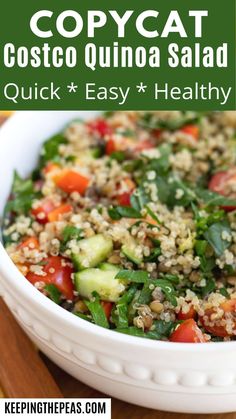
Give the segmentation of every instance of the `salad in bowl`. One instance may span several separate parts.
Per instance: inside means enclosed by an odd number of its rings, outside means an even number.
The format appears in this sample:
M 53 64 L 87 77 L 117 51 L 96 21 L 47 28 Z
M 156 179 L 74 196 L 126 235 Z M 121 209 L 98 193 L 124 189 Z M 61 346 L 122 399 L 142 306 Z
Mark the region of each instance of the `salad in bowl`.
M 29 177 L 23 178 L 15 171 L 12 190 L 4 210 L 3 233 L 4 245 L 10 258 L 29 282 L 47 297 L 77 317 L 118 333 L 160 341 L 202 343 L 235 340 L 236 332 L 236 123 L 231 113 L 217 112 L 110 112 L 89 120 L 73 120 L 63 131 L 47 140 L 42 146 L 37 165 Z

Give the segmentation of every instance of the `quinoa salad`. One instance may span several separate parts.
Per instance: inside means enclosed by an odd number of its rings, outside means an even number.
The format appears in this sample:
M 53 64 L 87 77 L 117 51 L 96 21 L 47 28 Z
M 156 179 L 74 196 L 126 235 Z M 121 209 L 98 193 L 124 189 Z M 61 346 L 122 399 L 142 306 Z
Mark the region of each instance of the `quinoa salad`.
M 74 120 L 63 131 L 46 141 L 41 148 L 38 166 L 26 180 L 15 172 L 11 194 L 5 208 L 2 232 L 4 245 L 11 259 L 29 282 L 56 304 L 84 320 L 117 332 L 150 339 L 174 342 L 200 343 L 235 340 L 236 334 L 236 114 L 232 112 L 108 112 L 90 121 Z

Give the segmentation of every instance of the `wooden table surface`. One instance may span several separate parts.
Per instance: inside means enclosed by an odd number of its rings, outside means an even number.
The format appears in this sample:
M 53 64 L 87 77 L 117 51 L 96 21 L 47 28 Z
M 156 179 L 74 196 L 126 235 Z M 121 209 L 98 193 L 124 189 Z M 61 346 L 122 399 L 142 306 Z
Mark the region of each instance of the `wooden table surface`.
M 204 419 L 202 418 L 211 419 L 236 419 L 236 413 L 209 415 L 201 415 L 179 414 L 163 412 L 160 412 L 132 405 L 112 398 L 112 419 L 189 419 L 193 418 Z M 59 368 L 43 355 L 41 355 L 44 362 L 53 376 L 56 382 L 65 398 L 93 398 L 106 397 L 101 393 L 81 383 L 70 376 Z M 0 124 L 9 116 L 8 112 L 4 113 L 0 112 Z M 0 397 L 4 397 L 4 396 L 0 388 Z

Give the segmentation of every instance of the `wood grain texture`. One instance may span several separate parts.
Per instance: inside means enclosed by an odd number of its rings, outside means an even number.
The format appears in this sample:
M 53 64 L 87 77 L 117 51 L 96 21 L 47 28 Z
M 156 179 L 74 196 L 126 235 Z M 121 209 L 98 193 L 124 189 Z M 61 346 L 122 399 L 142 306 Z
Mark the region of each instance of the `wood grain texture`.
M 51 375 L 29 339 L 20 327 L 1 298 L 0 299 L 0 376 L 1 386 L 6 397 L 19 398 L 61 398 L 63 396 Z
M 112 419 L 236 419 L 236 413 L 209 415 L 196 415 L 161 412 L 132 405 L 113 398 L 112 399 Z M 51 373 L 54 377 L 65 398 L 71 398 L 84 397 L 93 398 L 106 397 L 105 395 L 79 382 L 70 376 L 42 355 L 44 361 Z

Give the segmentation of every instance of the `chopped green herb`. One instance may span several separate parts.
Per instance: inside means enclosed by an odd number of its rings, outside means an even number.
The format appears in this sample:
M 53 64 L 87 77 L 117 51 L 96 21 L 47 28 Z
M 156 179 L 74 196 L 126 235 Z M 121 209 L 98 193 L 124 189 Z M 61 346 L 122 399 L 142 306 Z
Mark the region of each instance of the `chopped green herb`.
M 148 194 L 143 186 L 139 186 L 134 192 L 131 197 L 131 204 L 133 208 L 137 211 L 141 211 L 145 206 L 146 204 L 150 202 L 150 198 L 149 193 Z
M 153 291 L 153 288 L 152 288 L 150 283 L 149 282 L 145 282 L 147 283 L 144 283 L 143 287 L 140 293 L 138 300 L 138 304 L 149 304 L 151 300 L 151 296 Z
M 176 322 L 168 321 L 168 322 L 161 320 L 157 320 L 153 322 L 153 326 L 152 329 L 156 328 L 155 329 L 155 330 L 160 336 L 168 338 L 176 326 Z
M 122 270 L 117 273 L 116 278 L 119 279 L 126 280 L 130 282 L 139 283 L 144 283 L 148 281 L 150 277 L 149 276 L 148 272 L 144 271 L 136 271 L 126 270 Z
M 122 218 L 122 217 L 127 218 L 140 218 L 142 217 L 140 213 L 136 209 L 129 207 L 121 206 L 117 206 L 115 207 L 109 208 L 108 212 L 110 217 L 114 220 L 118 220 Z
M 194 191 L 175 175 L 170 174 L 169 176 L 165 177 L 157 177 L 155 182 L 157 187 L 158 195 L 161 202 L 167 205 L 172 208 L 177 205 L 184 207 L 188 207 L 194 201 L 196 197 Z
M 17 214 L 24 214 L 28 213 L 31 208 L 33 199 L 38 195 L 35 193 L 33 183 L 31 179 L 23 180 L 16 171 L 14 173 L 14 178 L 11 199 L 7 202 L 4 213 L 6 218 L 10 212 Z
M 67 142 L 66 138 L 61 134 L 57 134 L 45 142 L 42 149 L 40 160 L 40 167 L 43 167 L 49 161 L 56 161 L 56 160 L 59 156 L 59 148 L 61 144 L 66 144 Z
M 196 194 L 198 199 L 203 202 L 208 206 L 236 206 L 236 200 L 234 199 L 228 198 L 224 196 L 218 194 L 207 189 L 197 188 L 196 187 L 195 192 Z
M 62 232 L 62 241 L 60 245 L 60 251 L 63 253 L 66 249 L 67 247 L 67 243 L 72 240 L 80 241 L 83 237 L 83 230 L 71 225 L 67 225 Z
M 165 274 L 163 273 L 159 274 L 159 276 L 160 279 L 165 279 L 167 281 L 171 282 L 171 283 L 176 285 L 180 283 L 180 279 L 178 275 L 170 274 Z
M 67 162 L 72 162 L 72 163 L 76 161 L 76 156 L 72 155 L 68 156 L 65 158 L 66 163 Z
M 165 174 L 169 171 L 170 167 L 170 154 L 171 156 L 172 149 L 171 145 L 167 144 L 161 144 L 157 149 L 160 154 L 160 158 L 152 158 L 149 162 L 145 167 L 145 171 L 154 171 L 159 175 L 161 175 Z
M 115 323 L 117 328 L 124 328 L 128 327 L 128 308 L 127 304 L 117 304 L 115 311 L 116 311 Z
M 145 207 L 147 211 L 147 212 L 153 220 L 157 222 L 158 224 L 162 224 L 161 223 L 157 216 L 156 215 L 147 204 Z
M 161 288 L 161 289 L 170 303 L 174 306 L 177 306 L 177 303 L 175 291 L 173 286 L 169 281 L 162 279 L 157 279 L 159 280 L 154 280 L 153 282 L 155 286 Z
M 124 171 L 129 172 L 127 173 L 132 173 L 142 168 L 144 164 L 144 161 L 141 159 L 135 159 L 137 160 L 132 160 L 126 161 L 124 162 L 123 167 Z
M 206 286 L 202 288 L 202 296 L 204 297 L 211 293 L 211 292 L 215 291 L 216 287 L 216 284 L 213 278 L 209 278 L 207 281 Z
M 157 261 L 158 256 L 160 256 L 162 252 L 161 253 L 161 249 L 160 247 L 156 247 L 151 250 L 150 255 L 144 258 L 144 262 L 153 262 Z
M 129 318 L 128 307 L 129 305 L 135 296 L 135 295 L 137 291 L 137 285 L 135 284 L 131 285 L 127 292 L 121 297 L 119 299 L 117 303 L 114 307 L 112 311 L 112 317 L 113 321 L 118 328 L 121 327 L 128 327 L 129 321 L 128 316 Z
M 91 154 L 94 159 L 96 159 L 100 158 L 105 155 L 105 145 L 101 144 L 101 145 L 94 147 L 91 149 Z
M 192 124 L 197 124 L 199 121 L 199 116 L 193 117 L 183 116 L 182 118 L 178 118 L 167 120 L 163 120 L 151 113 L 147 112 L 139 122 L 139 125 L 143 128 L 151 130 L 161 129 L 173 131 L 178 130 L 187 125 Z
M 117 161 L 121 163 L 122 162 L 125 160 L 125 153 L 121 151 L 116 151 L 118 152 L 113 152 L 110 156 L 110 158 Z
M 221 295 L 222 295 L 227 298 L 230 298 L 230 296 L 226 288 L 225 287 L 221 287 L 219 290 Z
M 226 249 L 230 246 L 232 240 L 231 235 L 231 230 L 228 222 L 226 221 L 222 221 L 224 222 L 219 222 L 211 225 L 208 229 L 204 234 L 204 236 L 207 241 L 212 247 L 214 249 L 215 253 L 218 257 L 222 255 Z M 224 235 L 228 237 L 224 238 Z
M 99 326 L 106 328 L 109 328 L 109 324 L 107 319 L 103 308 L 100 303 L 100 299 L 97 293 L 94 292 L 93 295 L 93 300 L 89 301 L 85 300 L 84 302 L 88 308 L 92 316 L 94 323 Z
M 45 285 L 44 289 L 47 293 L 49 297 L 54 303 L 59 304 L 60 304 L 61 297 L 61 293 L 57 287 L 53 284 L 47 284 L 49 285 Z

